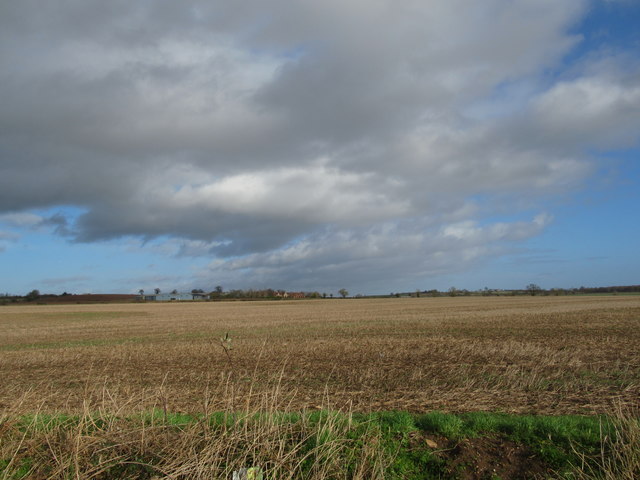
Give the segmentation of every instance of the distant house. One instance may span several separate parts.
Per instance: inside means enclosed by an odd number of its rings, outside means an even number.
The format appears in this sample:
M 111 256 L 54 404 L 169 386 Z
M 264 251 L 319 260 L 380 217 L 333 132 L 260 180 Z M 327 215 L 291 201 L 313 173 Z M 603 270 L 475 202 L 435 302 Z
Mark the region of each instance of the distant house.
M 207 294 L 199 293 L 157 293 L 159 294 L 145 295 L 142 298 L 146 301 L 185 301 L 200 300 L 205 299 L 209 296 Z
M 294 299 L 302 299 L 306 298 L 306 296 L 304 292 L 289 292 L 288 295 L 289 298 Z

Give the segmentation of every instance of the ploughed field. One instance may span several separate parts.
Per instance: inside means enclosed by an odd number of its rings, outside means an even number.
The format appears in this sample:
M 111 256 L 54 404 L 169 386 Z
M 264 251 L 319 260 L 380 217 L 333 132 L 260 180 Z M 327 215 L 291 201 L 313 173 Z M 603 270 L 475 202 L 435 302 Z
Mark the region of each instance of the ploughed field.
M 437 409 L 450 412 L 483 411 L 547 414 L 589 414 L 610 412 L 612 405 L 640 406 L 640 296 L 615 296 L 535 297 L 490 297 L 347 299 L 249 302 L 139 303 L 92 305 L 37 305 L 0 307 L 0 408 L 15 411 L 73 411 L 110 402 L 123 412 L 143 405 L 176 411 L 197 412 L 242 408 L 266 398 L 261 393 L 268 391 L 281 409 L 317 408 L 361 411 L 396 410 L 423 412 Z M 221 342 L 227 331 L 231 342 Z

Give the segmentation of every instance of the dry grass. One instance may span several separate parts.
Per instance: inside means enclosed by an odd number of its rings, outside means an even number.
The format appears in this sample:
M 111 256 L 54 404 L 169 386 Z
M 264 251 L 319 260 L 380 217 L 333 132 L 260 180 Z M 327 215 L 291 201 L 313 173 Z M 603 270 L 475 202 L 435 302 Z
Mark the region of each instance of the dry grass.
M 640 412 L 636 409 L 615 405 L 612 414 L 607 420 L 612 426 L 610 434 L 606 434 L 604 426 L 601 426 L 601 445 L 600 454 L 595 457 L 589 457 L 583 454 L 578 455 L 582 460 L 581 464 L 576 466 L 576 475 L 582 480 L 635 480 L 640 478 Z
M 440 298 L 269 302 L 22 306 L 0 306 L 0 410 L 9 408 L 20 397 L 22 410 L 82 412 L 86 403 L 102 402 L 103 391 L 125 411 L 128 405 L 152 407 L 160 385 L 170 411 L 189 412 L 235 409 L 247 400 L 255 407 L 261 400 L 248 394 L 250 387 L 265 389 L 276 372 L 283 372 L 279 389 L 290 399 L 292 409 L 319 408 L 326 393 L 334 408 L 360 411 L 402 409 L 416 412 L 437 409 L 448 411 L 500 410 L 513 413 L 607 413 L 613 403 L 638 407 L 640 396 L 640 297 L 603 297 Z M 234 343 L 230 362 L 218 340 L 228 331 Z
M 276 381 L 270 389 L 254 394 L 257 406 L 250 408 L 227 410 L 193 416 L 186 416 L 168 412 L 165 393 L 161 387 L 150 400 L 156 407 L 148 411 L 143 403 L 128 401 L 126 405 L 118 404 L 106 388 L 96 394 L 101 400 L 85 403 L 83 411 L 77 415 L 48 415 L 39 409 L 33 414 L 25 416 L 21 402 L 0 414 L 0 479 L 100 479 L 123 478 L 152 479 L 208 479 L 231 478 L 233 473 L 254 466 L 267 478 L 318 480 L 330 478 L 382 479 L 392 457 L 378 446 L 381 441 L 380 430 L 353 421 L 352 415 L 334 412 L 282 414 L 289 406 L 281 395 Z M 142 407 L 137 412 L 131 407 Z

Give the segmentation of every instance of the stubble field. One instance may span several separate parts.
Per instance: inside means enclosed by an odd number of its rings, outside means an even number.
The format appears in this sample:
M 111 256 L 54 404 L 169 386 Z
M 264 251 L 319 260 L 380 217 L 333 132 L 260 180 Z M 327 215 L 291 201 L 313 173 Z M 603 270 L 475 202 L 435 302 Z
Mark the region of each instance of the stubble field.
M 15 411 L 77 411 L 108 400 L 121 409 L 159 406 L 174 412 L 202 412 L 236 408 L 258 400 L 264 391 L 276 392 L 283 409 L 319 408 L 348 409 L 353 411 L 404 410 L 411 412 L 438 410 L 450 412 L 487 411 L 545 414 L 598 414 L 610 411 L 612 405 L 640 406 L 640 296 L 581 297 L 482 297 L 318 300 L 267 302 L 3 306 L 0 313 L 0 408 Z M 228 331 L 233 349 L 226 353 L 219 339 Z

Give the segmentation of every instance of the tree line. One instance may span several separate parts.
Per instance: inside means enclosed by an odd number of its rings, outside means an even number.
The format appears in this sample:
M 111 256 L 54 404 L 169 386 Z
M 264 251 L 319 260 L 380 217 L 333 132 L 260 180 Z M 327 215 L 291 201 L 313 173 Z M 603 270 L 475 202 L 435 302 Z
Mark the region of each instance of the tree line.
M 476 290 L 459 289 L 455 287 L 451 287 L 444 292 L 436 289 L 426 290 L 417 289 L 411 292 L 392 292 L 387 295 L 355 295 L 354 298 L 380 297 L 437 297 L 448 296 L 452 297 L 463 296 L 498 296 L 535 295 L 550 296 L 596 294 L 640 294 L 640 285 L 606 286 L 601 287 L 555 288 L 545 289 L 532 282 L 521 289 L 493 289 L 486 287 Z M 343 288 L 338 290 L 337 294 L 316 291 L 296 292 L 289 292 L 278 289 L 233 289 L 226 291 L 220 286 L 216 286 L 212 291 L 208 292 L 202 289 L 192 289 L 190 293 L 202 295 L 204 299 L 216 300 L 267 299 L 301 298 L 333 298 L 338 297 L 345 298 L 349 297 L 349 292 Z M 7 293 L 0 293 L 0 305 L 6 305 L 12 303 L 35 302 L 44 302 L 55 299 L 62 300 L 64 296 L 72 299 L 79 296 L 65 292 L 59 295 L 50 293 L 43 294 L 36 288 L 23 295 L 15 295 Z M 161 293 L 161 288 L 154 288 L 153 293 L 157 295 Z M 145 297 L 145 291 L 141 288 L 138 292 L 139 296 Z M 177 295 L 178 291 L 175 289 L 170 292 Z M 112 295 L 122 297 L 127 295 Z
M 508 296 L 527 295 L 534 296 L 538 295 L 549 296 L 590 294 L 627 294 L 640 293 L 640 285 L 615 286 L 597 287 L 561 288 L 555 288 L 545 289 L 536 284 L 532 283 L 521 289 L 492 289 L 487 287 L 477 290 L 459 289 L 453 286 L 445 291 L 441 291 L 437 289 L 425 290 L 418 289 L 411 292 L 403 292 L 391 293 L 387 296 L 394 297 L 437 297 L 448 296 L 452 297 L 463 296 Z
M 295 298 L 334 298 L 334 294 L 325 292 L 313 291 L 304 291 L 294 292 L 277 289 L 268 288 L 264 289 L 233 289 L 225 291 L 222 286 L 216 286 L 212 291 L 208 292 L 202 289 L 192 289 L 189 293 L 200 295 L 205 298 L 213 300 L 230 299 L 272 299 Z M 139 289 L 138 294 L 142 297 L 146 297 L 154 295 L 158 295 L 162 293 L 161 288 L 155 288 L 152 294 L 146 295 L 144 289 Z M 343 298 L 349 297 L 349 292 L 343 288 L 336 293 Z M 178 290 L 174 289 L 169 293 L 174 294 L 179 294 Z

